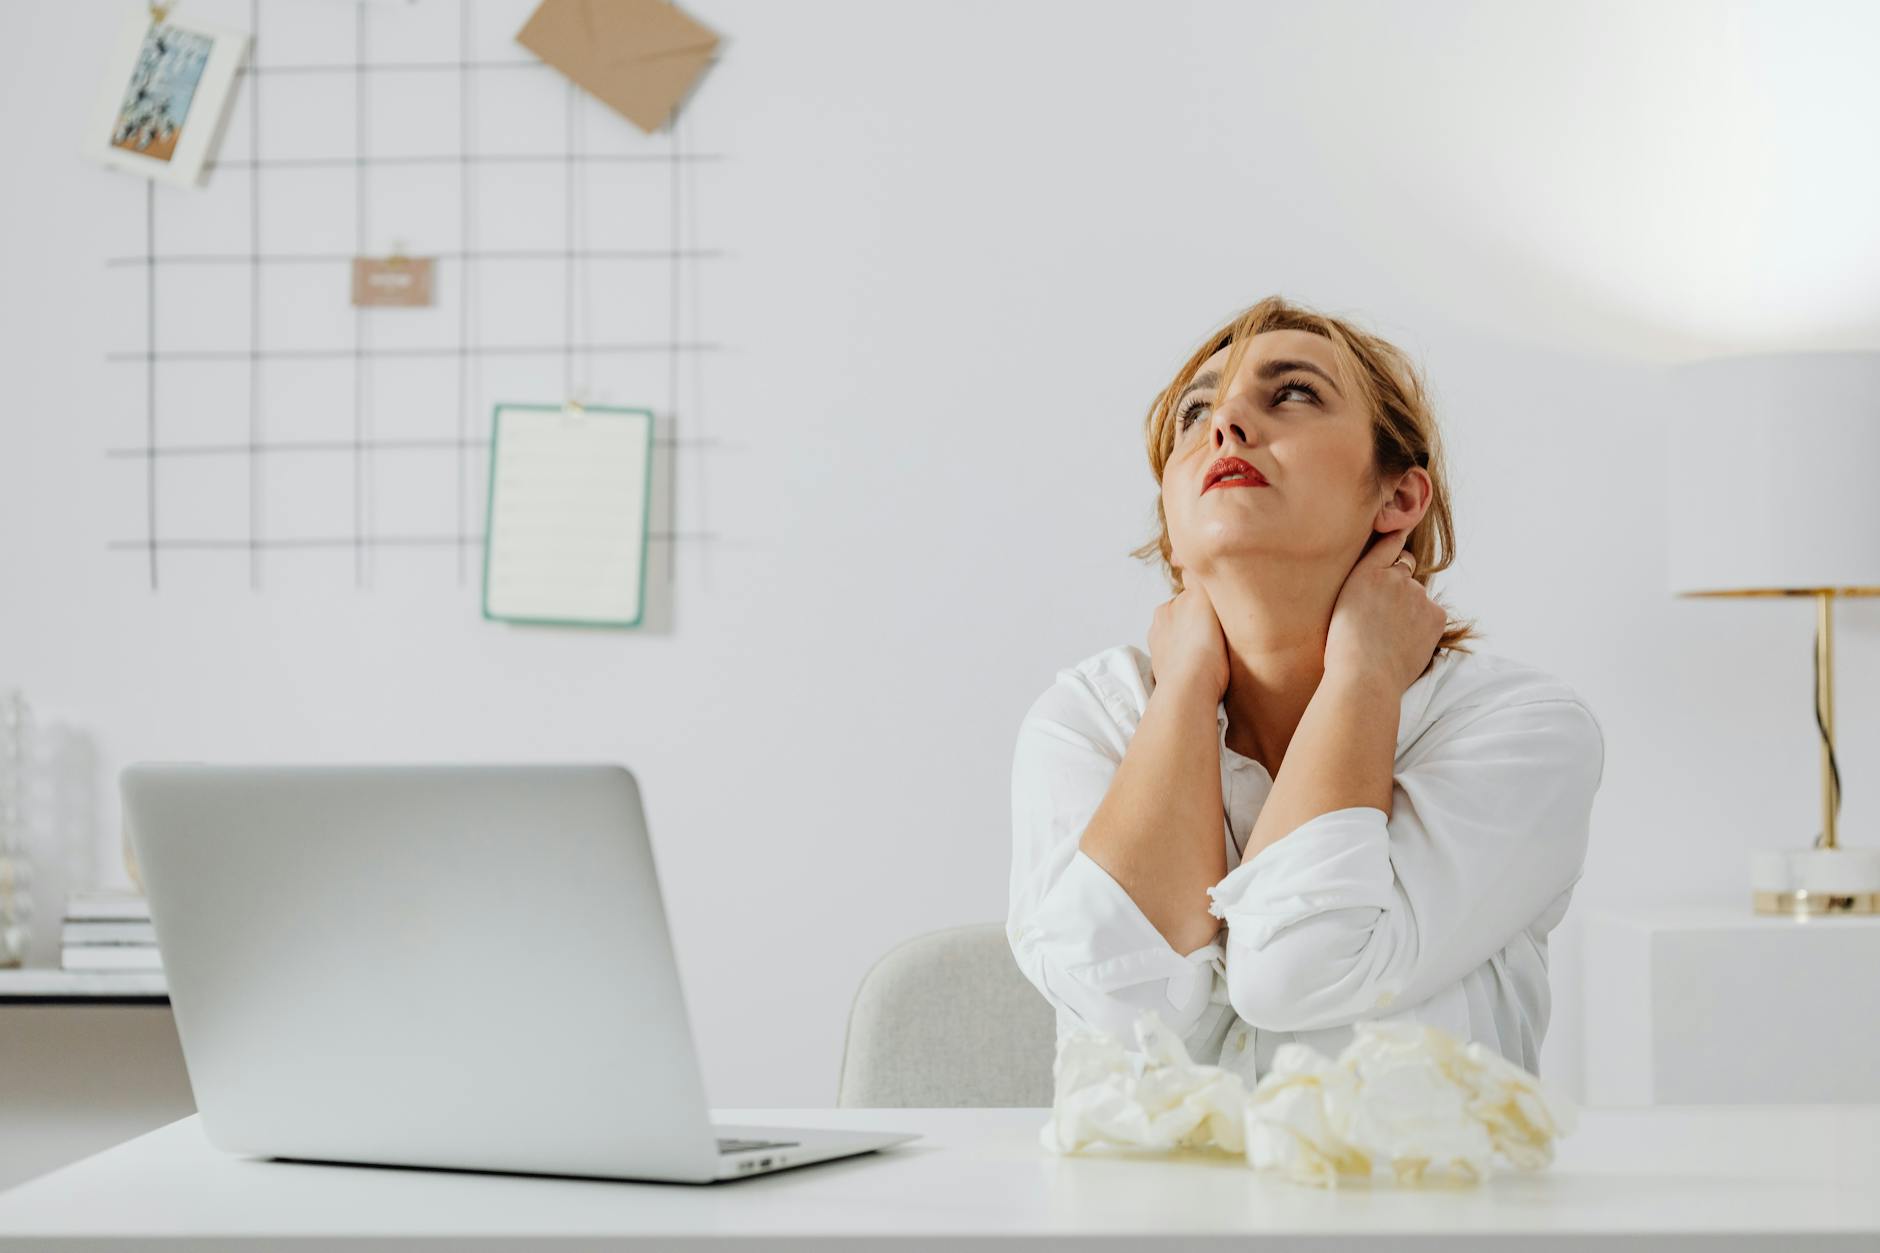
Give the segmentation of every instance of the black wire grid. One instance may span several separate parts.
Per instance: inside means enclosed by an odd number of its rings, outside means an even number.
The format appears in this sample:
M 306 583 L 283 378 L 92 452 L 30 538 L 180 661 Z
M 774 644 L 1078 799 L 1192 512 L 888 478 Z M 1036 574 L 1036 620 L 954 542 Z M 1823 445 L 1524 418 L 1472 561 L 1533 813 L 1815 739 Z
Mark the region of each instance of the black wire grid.
M 458 60 L 432 63 L 371 63 L 367 58 L 367 2 L 355 5 L 355 55 L 352 64 L 259 66 L 254 62 L 261 29 L 261 0 L 250 0 L 250 51 L 237 77 L 250 111 L 248 157 L 210 161 L 209 168 L 250 172 L 249 248 L 242 252 L 159 254 L 156 244 L 156 187 L 146 181 L 142 254 L 107 258 L 107 265 L 145 270 L 145 348 L 105 354 L 112 366 L 144 365 L 146 424 L 144 444 L 106 449 L 106 458 L 144 461 L 146 501 L 144 537 L 108 541 L 109 550 L 145 554 L 151 589 L 159 588 L 160 553 L 175 550 L 247 551 L 251 587 L 261 587 L 263 553 L 271 550 L 352 548 L 356 584 L 366 583 L 366 553 L 373 548 L 442 548 L 456 551 L 460 586 L 480 571 L 482 502 L 467 498 L 466 461 L 473 451 L 487 451 L 487 433 L 472 434 L 471 422 L 483 423 L 487 415 L 472 412 L 471 369 L 477 358 L 493 356 L 563 357 L 566 398 L 575 396 L 575 358 L 603 354 L 664 354 L 667 359 L 667 422 L 677 409 L 680 357 L 716 351 L 718 344 L 681 338 L 681 267 L 722 255 L 718 250 L 681 247 L 682 164 L 719 159 L 714 154 L 685 152 L 676 124 L 669 126 L 671 145 L 666 154 L 590 154 L 576 139 L 577 86 L 567 83 L 567 142 L 560 153 L 496 155 L 474 153 L 472 92 L 480 72 L 557 74 L 540 60 L 472 60 L 470 0 L 459 0 L 460 40 Z M 367 248 L 367 170 L 384 165 L 446 165 L 458 168 L 461 194 L 460 249 L 424 253 L 442 264 L 461 264 L 456 343 L 447 347 L 367 347 L 363 309 L 355 309 L 352 348 L 261 348 L 262 276 L 268 267 L 349 261 Z M 567 218 L 564 246 L 558 250 L 476 250 L 472 245 L 471 167 L 482 164 L 560 164 L 566 172 Z M 262 253 L 260 178 L 264 168 L 328 168 L 352 170 L 356 186 L 355 253 Z M 670 172 L 670 241 L 665 249 L 587 249 L 576 216 L 576 179 L 590 163 L 663 162 Z M 355 89 L 355 151 L 353 157 L 265 158 L 259 150 L 263 81 L 274 75 L 351 74 Z M 248 266 L 250 335 L 246 349 L 157 350 L 159 272 L 168 266 Z M 471 329 L 470 267 L 483 260 L 562 261 L 565 297 L 559 342 L 532 344 L 477 343 Z M 354 508 L 350 534 L 291 538 L 264 535 L 259 464 L 264 455 L 352 453 Z M 459 141 L 456 153 L 375 157 L 368 152 L 368 77 L 379 72 L 453 72 L 459 79 Z M 392 449 L 432 449 L 456 455 L 456 529 L 442 534 L 386 534 L 366 525 L 367 465 L 373 452 Z M 174 361 L 246 362 L 249 373 L 249 428 L 246 442 L 164 444 L 157 426 L 159 366 Z M 668 264 L 668 337 L 662 341 L 582 341 L 576 335 L 576 290 L 581 261 L 641 260 Z M 450 438 L 380 439 L 366 434 L 368 359 L 401 357 L 457 360 L 457 433 Z M 240 539 L 158 534 L 158 460 L 167 457 L 244 458 L 249 472 L 248 534 Z M 349 359 L 355 364 L 351 436 L 312 440 L 267 440 L 263 434 L 265 362 L 287 359 Z M 649 540 L 709 539 L 704 532 L 652 531 Z M 654 440 L 661 447 L 710 441 L 668 437 Z

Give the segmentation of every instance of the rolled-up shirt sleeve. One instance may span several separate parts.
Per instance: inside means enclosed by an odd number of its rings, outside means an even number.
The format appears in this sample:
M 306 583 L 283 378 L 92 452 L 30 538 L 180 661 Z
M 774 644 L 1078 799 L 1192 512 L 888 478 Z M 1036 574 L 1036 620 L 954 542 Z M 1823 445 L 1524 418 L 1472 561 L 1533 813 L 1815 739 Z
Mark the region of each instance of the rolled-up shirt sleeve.
M 1081 834 L 1105 795 L 1121 756 L 1111 747 L 1048 713 L 1053 710 L 1077 715 L 1049 691 L 1025 716 L 1018 733 L 1012 773 L 1013 841 L 1007 935 L 1019 969 L 1059 1012 L 1130 1041 L 1136 1016 L 1150 1007 L 1178 1034 L 1187 1034 L 1208 1008 L 1225 969 L 1223 947 L 1216 941 L 1185 955 L 1176 951 L 1115 879 L 1078 847 Z
M 1391 813 L 1367 805 L 1331 811 L 1310 819 L 1235 868 L 1209 890 L 1211 912 L 1227 923 L 1225 974 L 1229 1001 L 1238 1015 L 1259 1029 L 1294 1031 L 1338 1026 L 1412 1007 L 1488 960 L 1578 881 L 1583 870 L 1593 799 L 1604 772 L 1603 731 L 1584 702 L 1563 697 L 1453 710 L 1430 729 L 1436 738 L 1394 776 Z

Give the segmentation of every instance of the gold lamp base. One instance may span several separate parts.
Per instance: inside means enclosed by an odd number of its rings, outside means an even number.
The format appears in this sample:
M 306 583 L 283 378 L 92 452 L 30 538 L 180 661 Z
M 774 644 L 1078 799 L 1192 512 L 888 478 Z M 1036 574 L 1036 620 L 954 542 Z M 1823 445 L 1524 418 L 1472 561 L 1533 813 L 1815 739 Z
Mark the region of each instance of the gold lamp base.
M 1797 889 L 1790 891 L 1758 891 L 1754 893 L 1754 910 L 1759 915 L 1816 916 L 1845 914 L 1852 915 L 1880 915 L 1880 891 L 1845 894 L 1835 894 Z
M 1833 670 L 1833 604 L 1836 594 L 1874 594 L 1879 588 L 1821 588 L 1785 590 L 1791 594 L 1812 594 L 1816 601 L 1815 676 L 1814 711 L 1821 742 L 1822 830 L 1810 848 L 1752 853 L 1751 869 L 1754 910 L 1759 914 L 1808 918 L 1841 915 L 1880 916 L 1880 848 L 1846 848 L 1840 842 L 1837 822 L 1841 790 L 1834 745 Z
M 1807 917 L 1834 915 L 1880 915 L 1880 849 L 1842 847 L 1830 848 L 1803 848 L 1752 852 L 1750 860 L 1750 883 L 1756 914 Z

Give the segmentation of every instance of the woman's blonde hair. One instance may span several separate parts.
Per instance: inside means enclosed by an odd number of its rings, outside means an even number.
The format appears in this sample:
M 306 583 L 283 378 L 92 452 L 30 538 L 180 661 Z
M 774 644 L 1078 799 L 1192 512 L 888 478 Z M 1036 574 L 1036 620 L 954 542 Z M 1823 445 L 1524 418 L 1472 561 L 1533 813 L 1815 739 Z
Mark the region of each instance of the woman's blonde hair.
M 1159 488 L 1177 435 L 1175 402 L 1206 361 L 1223 348 L 1230 349 L 1220 378 L 1233 379 L 1252 336 L 1268 330 L 1297 330 L 1317 334 L 1329 342 L 1343 380 L 1349 380 L 1361 408 L 1371 414 L 1374 449 L 1371 480 L 1378 485 L 1417 464 L 1424 467 L 1432 480 L 1433 494 L 1428 511 L 1406 538 L 1404 549 L 1416 558 L 1416 579 L 1421 582 L 1452 564 L 1455 547 L 1448 478 L 1439 430 L 1420 373 L 1405 353 L 1390 343 L 1336 317 L 1317 312 L 1274 295 L 1248 307 L 1202 341 L 1165 388 L 1156 395 L 1145 420 L 1146 451 L 1159 490 L 1155 504 L 1157 534 L 1129 555 L 1145 560 L 1159 559 L 1174 593 L 1184 590 L 1181 572 L 1174 564 Z M 1473 620 L 1450 619 L 1437 648 L 1470 651 L 1462 642 L 1480 635 Z

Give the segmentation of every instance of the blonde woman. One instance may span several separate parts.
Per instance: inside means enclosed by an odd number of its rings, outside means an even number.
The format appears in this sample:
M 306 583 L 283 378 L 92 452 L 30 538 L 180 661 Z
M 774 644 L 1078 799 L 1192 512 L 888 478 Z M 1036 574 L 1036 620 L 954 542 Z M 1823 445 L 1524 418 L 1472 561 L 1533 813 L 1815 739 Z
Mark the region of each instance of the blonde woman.
M 1060 671 L 1021 721 L 1012 768 L 1014 838 L 1008 933 L 1019 968 L 1057 1010 L 1059 1033 L 1083 1022 L 1132 1039 L 1134 1017 L 1151 1007 L 1185 1039 L 1190 1056 L 1258 1078 L 1289 1039 L 1336 1056 L 1357 1020 L 1389 1018 L 1436 1024 L 1536 1073 L 1550 1010 L 1546 947 L 1583 870 L 1591 807 L 1604 770 L 1603 728 L 1571 687 L 1533 666 L 1467 649 L 1473 625 L 1453 622 L 1426 587 L 1455 551 L 1439 431 L 1416 370 L 1400 350 L 1346 322 L 1273 297 L 1259 302 L 1207 337 L 1155 399 L 1145 422 L 1149 461 L 1159 485 L 1158 534 L 1134 555 L 1159 559 L 1175 594 L 1156 609 L 1144 649 L 1119 644 Z

